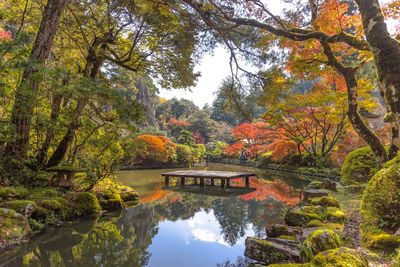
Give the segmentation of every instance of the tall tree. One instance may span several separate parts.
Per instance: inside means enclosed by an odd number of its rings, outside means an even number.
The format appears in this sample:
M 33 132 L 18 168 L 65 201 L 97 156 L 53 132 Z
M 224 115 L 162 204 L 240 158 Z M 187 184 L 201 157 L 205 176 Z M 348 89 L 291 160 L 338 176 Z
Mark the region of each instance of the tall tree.
M 378 0 L 357 0 L 367 40 L 365 41 L 362 32 L 361 20 L 354 11 L 354 3 L 335 0 L 328 0 L 319 2 L 311 1 L 312 5 L 292 5 L 281 14 L 273 14 L 263 1 L 257 0 L 238 2 L 232 5 L 229 1 L 210 1 L 182 0 L 188 5 L 195 10 L 204 23 L 205 28 L 212 28 L 220 40 L 224 42 L 231 52 L 231 62 L 235 65 L 237 70 L 244 70 L 239 66 L 238 54 L 251 58 L 256 54 L 247 50 L 249 44 L 258 50 L 258 57 L 262 60 L 271 59 L 271 50 L 278 45 L 289 50 L 289 55 L 285 55 L 284 59 L 288 58 L 294 63 L 302 62 L 300 69 L 303 73 L 311 71 L 316 72 L 325 69 L 333 69 L 343 77 L 347 89 L 348 107 L 347 115 L 356 132 L 369 144 L 376 155 L 384 162 L 388 159 L 383 143 L 364 121 L 359 112 L 358 98 L 358 90 L 360 86 L 356 72 L 370 59 L 371 51 L 377 64 L 383 94 L 388 101 L 389 110 L 395 114 L 395 119 L 398 130 L 398 90 L 396 77 L 399 72 L 398 64 L 398 41 L 390 37 L 386 29 Z M 288 64 L 287 70 L 293 69 L 293 64 Z M 397 143 L 396 135 L 394 135 L 393 144 Z M 247 39 L 239 38 L 246 35 Z
M 35 41 L 31 50 L 29 61 L 25 69 L 19 86 L 17 90 L 11 118 L 12 129 L 13 133 L 11 142 L 6 146 L 6 153 L 9 155 L 24 158 L 28 148 L 32 117 L 35 105 L 40 82 L 40 78 L 36 75 L 44 65 L 51 51 L 59 22 L 63 11 L 68 1 L 69 0 L 48 0 L 43 12 L 42 18 Z

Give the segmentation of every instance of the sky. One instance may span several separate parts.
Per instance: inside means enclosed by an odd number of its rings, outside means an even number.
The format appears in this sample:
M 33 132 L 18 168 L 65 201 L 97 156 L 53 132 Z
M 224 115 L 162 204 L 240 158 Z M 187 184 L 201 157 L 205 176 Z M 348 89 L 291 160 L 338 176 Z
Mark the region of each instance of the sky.
M 230 71 L 229 60 L 230 56 L 228 51 L 220 46 L 215 49 L 213 54 L 206 54 L 194 69 L 202 74 L 198 79 L 196 86 L 191 89 L 190 91 L 181 89 L 176 89 L 170 90 L 160 89 L 160 96 L 167 99 L 175 97 L 179 99 L 184 98 L 193 101 L 198 107 L 202 108 L 207 102 L 210 106 L 215 98 L 215 94 L 223 79 L 230 75 Z M 273 13 L 277 14 L 281 10 L 283 5 L 281 0 L 270 0 L 269 3 L 274 3 L 269 6 Z M 399 22 L 393 21 L 386 21 L 390 32 L 395 32 L 395 26 Z M 389 0 L 381 0 L 380 3 L 383 4 L 389 2 Z
M 213 54 L 206 54 L 195 68 L 195 71 L 202 73 L 200 78 L 199 76 L 196 86 L 190 90 L 176 89 L 170 90 L 160 89 L 160 96 L 167 99 L 175 97 L 179 99 L 184 98 L 192 101 L 201 108 L 207 103 L 211 105 L 215 98 L 214 93 L 218 88 L 224 78 L 230 75 L 229 58 L 229 53 L 222 47 L 220 46 L 215 49 Z

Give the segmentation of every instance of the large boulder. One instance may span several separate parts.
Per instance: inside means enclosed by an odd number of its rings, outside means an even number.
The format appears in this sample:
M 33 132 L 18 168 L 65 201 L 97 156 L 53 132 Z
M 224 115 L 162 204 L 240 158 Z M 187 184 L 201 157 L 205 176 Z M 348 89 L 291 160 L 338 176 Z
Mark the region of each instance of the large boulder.
M 379 167 L 379 163 L 375 155 L 370 147 L 363 147 L 358 149 L 357 149 L 348 154 L 342 166 L 341 171 L 341 180 L 343 184 L 347 185 L 351 184 L 364 183 L 368 182 L 373 175 L 378 171 Z
M 31 231 L 29 225 L 28 219 L 22 215 L 10 209 L 0 208 L 0 249 L 17 245 L 26 240 Z
M 248 237 L 245 243 L 246 243 L 245 256 L 262 263 L 269 264 L 287 262 L 299 262 L 300 258 L 300 252 L 298 243 L 294 241 L 288 240 L 270 238 L 264 239 L 259 239 Z
M 301 250 L 300 254 L 301 260 L 306 262 L 309 261 L 316 255 L 320 252 L 340 247 L 341 241 L 339 235 L 335 232 L 333 230 L 320 228 L 321 229 L 316 229 L 310 233 L 306 239 L 302 242 L 301 246 Z

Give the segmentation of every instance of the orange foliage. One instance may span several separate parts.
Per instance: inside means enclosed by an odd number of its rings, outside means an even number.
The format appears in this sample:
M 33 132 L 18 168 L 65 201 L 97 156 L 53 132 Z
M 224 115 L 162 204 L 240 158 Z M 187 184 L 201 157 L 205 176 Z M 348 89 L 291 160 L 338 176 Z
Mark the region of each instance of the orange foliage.
M 5 31 L 0 28 L 0 41 L 8 41 L 12 39 L 12 35 L 11 32 L 7 31 Z
M 182 120 L 178 120 L 174 118 L 170 118 L 168 124 L 174 126 L 182 127 L 184 128 L 189 126 L 190 124 L 189 122 Z
M 144 143 L 144 147 L 138 157 L 140 161 L 150 163 L 165 163 L 171 160 L 175 151 L 176 144 L 168 138 L 164 136 L 146 135 L 141 135 L 136 138 L 140 141 Z
M 268 123 L 262 122 L 255 122 L 253 123 L 243 123 L 239 125 L 232 129 L 232 134 L 238 141 L 232 145 L 225 148 L 225 153 L 229 156 L 233 157 L 235 156 L 239 156 L 242 149 L 245 148 L 250 153 L 250 157 L 253 157 L 267 151 L 267 145 L 274 136 L 274 131 L 270 128 Z
M 259 201 L 263 201 L 271 197 L 272 197 L 279 201 L 288 205 L 293 205 L 297 204 L 300 200 L 300 194 L 294 190 L 292 186 L 281 180 L 267 181 L 260 179 L 256 179 L 252 178 L 254 179 L 250 179 L 250 187 L 257 189 L 250 193 L 240 196 L 241 199 L 245 201 L 255 200 Z M 233 183 L 243 186 L 244 184 L 243 179 L 234 179 Z

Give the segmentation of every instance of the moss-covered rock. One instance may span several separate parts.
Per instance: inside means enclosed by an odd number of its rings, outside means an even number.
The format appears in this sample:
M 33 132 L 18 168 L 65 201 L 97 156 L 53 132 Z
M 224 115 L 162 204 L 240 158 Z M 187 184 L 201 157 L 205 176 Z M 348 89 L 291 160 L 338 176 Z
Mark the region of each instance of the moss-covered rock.
M 346 217 L 346 216 L 345 212 L 338 208 L 334 207 L 327 207 L 326 210 L 325 219 L 331 222 L 336 223 L 342 223 L 345 221 Z
M 76 214 L 79 215 L 95 215 L 101 213 L 101 209 L 99 201 L 96 196 L 95 194 L 88 192 L 79 192 L 81 193 L 76 193 L 74 201 L 74 206 L 76 209 Z
M 329 266 L 342 267 L 368 267 L 368 260 L 359 252 L 355 250 L 349 248 L 344 247 L 328 250 L 320 253 L 313 258 L 310 264 L 315 267 L 325 267 Z
M 26 200 L 10 200 L 12 201 L 7 201 L 5 202 L 0 204 L 1 207 L 10 209 L 27 216 L 25 217 L 30 217 L 32 213 L 37 207 L 36 208 L 36 204 L 34 201 Z
M 6 187 L 0 187 L 0 199 L 5 200 L 18 199 L 22 199 L 26 197 L 29 193 L 29 191 L 26 187 L 20 186 L 8 186 Z
M 121 197 L 119 193 L 116 189 L 112 188 L 111 188 L 101 191 L 97 191 L 96 194 L 100 202 L 100 204 L 103 209 L 110 210 L 116 210 L 123 209 L 124 207 L 124 202 Z
M 273 238 L 284 235 L 291 236 L 296 236 L 300 234 L 301 232 L 301 227 L 289 226 L 285 224 L 271 224 L 266 226 L 266 231 L 267 237 Z
M 317 219 L 312 219 L 314 220 L 309 221 L 305 227 L 307 228 L 314 227 L 324 227 L 325 225 L 322 221 Z
M 309 261 L 316 255 L 320 252 L 325 251 L 331 249 L 337 248 L 341 245 L 341 241 L 339 235 L 335 232 L 329 229 L 317 229 L 312 232 L 303 242 L 301 246 L 300 256 L 303 261 Z
M 139 197 L 138 198 L 138 193 L 135 191 L 124 191 L 120 192 L 120 195 L 124 202 L 134 202 L 138 201 Z
M 298 246 L 296 242 L 290 240 L 276 239 L 259 239 L 248 237 L 245 243 L 246 247 L 245 252 L 245 256 L 246 256 L 259 262 L 267 264 L 286 262 L 299 262 L 299 251 Z
M 363 147 L 353 151 L 349 153 L 344 162 L 341 169 L 341 175 L 342 183 L 346 185 L 357 183 L 364 183 L 369 181 L 372 176 L 376 173 L 379 168 L 379 163 L 375 155 L 370 147 Z
M 43 223 L 48 221 L 47 217 L 48 218 L 52 216 L 53 216 L 53 212 L 47 209 L 40 206 L 37 206 L 33 213 L 32 212 L 31 218 Z
M 0 208 L 0 249 L 17 245 L 24 241 L 31 231 L 29 225 L 28 219 L 22 215 L 18 213 L 13 210 L 9 209 Z
M 339 203 L 334 197 L 328 196 L 324 196 L 322 197 L 316 198 L 312 198 L 308 200 L 312 205 L 318 205 L 326 207 L 335 207 L 340 208 L 340 204 Z
M 286 224 L 290 226 L 304 226 L 310 221 L 314 219 L 322 220 L 322 216 L 319 212 L 319 209 L 315 208 L 316 207 L 310 208 L 313 206 L 306 206 L 305 211 L 303 209 L 305 208 L 295 207 L 288 210 L 287 211 L 284 219 Z
M 40 201 L 44 199 L 50 199 L 54 197 L 60 196 L 61 194 L 58 190 L 52 187 L 38 187 L 33 189 L 29 192 L 28 199 L 36 201 Z

